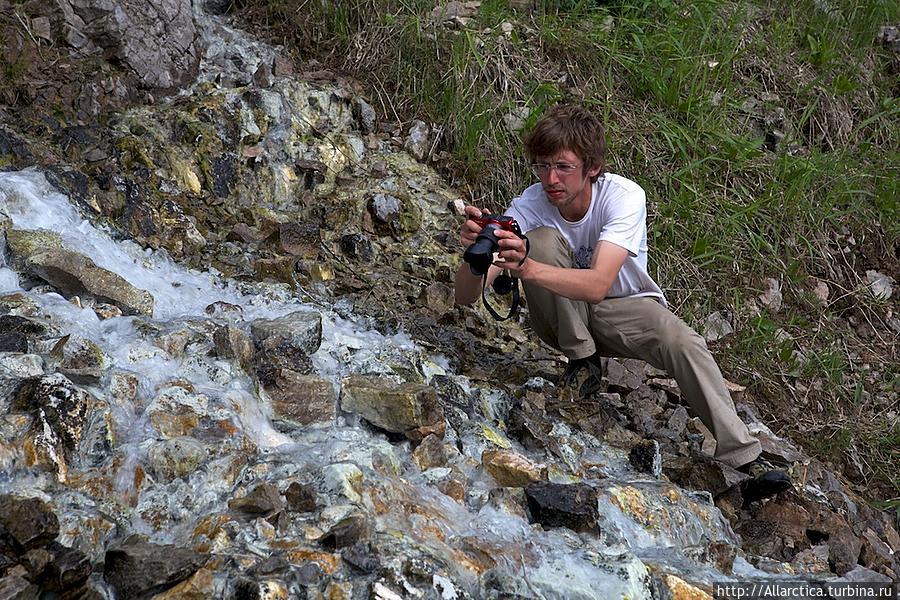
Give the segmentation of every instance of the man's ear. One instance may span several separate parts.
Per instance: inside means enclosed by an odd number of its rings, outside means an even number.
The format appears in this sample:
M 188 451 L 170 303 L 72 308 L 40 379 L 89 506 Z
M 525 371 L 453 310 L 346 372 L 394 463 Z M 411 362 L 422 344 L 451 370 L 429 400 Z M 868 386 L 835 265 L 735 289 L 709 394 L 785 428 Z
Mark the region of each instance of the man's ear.
M 593 179 L 599 175 L 602 170 L 602 165 L 598 165 L 588 170 L 587 174 L 589 178 L 593 180 Z

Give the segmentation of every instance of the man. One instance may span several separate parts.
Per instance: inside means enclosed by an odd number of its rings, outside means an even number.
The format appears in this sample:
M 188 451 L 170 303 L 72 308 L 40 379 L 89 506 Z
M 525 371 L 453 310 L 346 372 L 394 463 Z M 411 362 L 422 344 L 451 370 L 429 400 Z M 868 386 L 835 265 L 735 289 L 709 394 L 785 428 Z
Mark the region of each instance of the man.
M 531 325 L 540 338 L 569 357 L 568 376 L 584 368 L 600 373 L 599 356 L 636 357 L 666 371 L 675 378 L 686 400 L 717 439 L 716 459 L 756 477 L 747 481 L 742 489 L 746 503 L 790 488 L 790 478 L 783 472 L 760 467 L 760 445 L 736 414 L 722 376 L 702 337 L 668 310 L 663 293 L 647 272 L 646 202 L 643 188 L 623 177 L 604 172 L 606 150 L 602 123 L 584 107 L 560 105 L 548 110 L 525 141 L 526 151 L 539 181 L 513 200 L 506 214 L 515 218 L 530 241 L 530 249 L 514 232 L 497 230 L 499 254 L 487 273 L 488 284 L 505 269 L 522 281 L 528 303 Z M 470 304 L 478 299 L 483 283 L 463 262 L 455 277 L 455 297 L 458 304 Z M 473 219 L 484 211 L 469 205 L 459 238 L 465 249 L 474 243 L 481 228 Z

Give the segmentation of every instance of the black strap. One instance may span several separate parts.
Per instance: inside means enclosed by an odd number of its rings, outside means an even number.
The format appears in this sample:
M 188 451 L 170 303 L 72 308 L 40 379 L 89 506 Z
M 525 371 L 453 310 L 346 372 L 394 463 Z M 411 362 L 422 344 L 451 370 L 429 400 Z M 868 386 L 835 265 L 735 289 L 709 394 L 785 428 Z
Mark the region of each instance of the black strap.
M 518 311 L 520 300 L 520 294 L 517 278 L 509 276 L 505 269 L 504 272 L 495 279 L 493 286 L 496 292 L 501 290 L 497 287 L 503 288 L 510 287 L 509 291 L 504 291 L 500 293 L 512 293 L 512 302 L 509 312 L 506 317 L 502 317 L 487 301 L 486 294 L 487 271 L 482 280 L 482 300 L 484 305 L 495 320 L 500 321 L 504 321 L 512 317 Z M 524 235 L 519 236 L 526 241 L 526 254 L 517 266 L 521 266 L 527 258 L 530 251 L 530 240 Z M 499 287 L 498 285 L 502 278 L 509 278 L 509 287 L 504 281 Z

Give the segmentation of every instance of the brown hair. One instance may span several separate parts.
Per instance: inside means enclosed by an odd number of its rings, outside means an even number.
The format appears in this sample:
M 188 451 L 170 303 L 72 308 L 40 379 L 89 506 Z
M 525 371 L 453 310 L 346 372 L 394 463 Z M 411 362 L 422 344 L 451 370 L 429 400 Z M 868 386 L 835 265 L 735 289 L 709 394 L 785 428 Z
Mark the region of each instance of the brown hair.
M 527 155 L 532 161 L 540 157 L 549 157 L 565 150 L 573 151 L 584 162 L 584 172 L 599 166 L 601 172 L 590 180 L 594 181 L 604 172 L 606 153 L 605 130 L 600 120 L 584 107 L 570 104 L 558 104 L 549 109 L 539 120 L 530 134 L 526 136 L 524 142 Z

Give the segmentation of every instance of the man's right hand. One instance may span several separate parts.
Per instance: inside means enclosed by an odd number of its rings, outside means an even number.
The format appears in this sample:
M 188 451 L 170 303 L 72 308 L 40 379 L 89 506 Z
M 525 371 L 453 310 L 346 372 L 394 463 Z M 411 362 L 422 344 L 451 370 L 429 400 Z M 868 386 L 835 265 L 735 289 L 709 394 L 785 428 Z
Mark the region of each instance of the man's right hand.
M 478 235 L 483 228 L 471 219 L 490 213 L 485 209 L 480 209 L 474 206 L 465 206 L 466 219 L 461 227 L 460 234 L 460 241 L 464 249 L 468 249 L 476 240 Z

